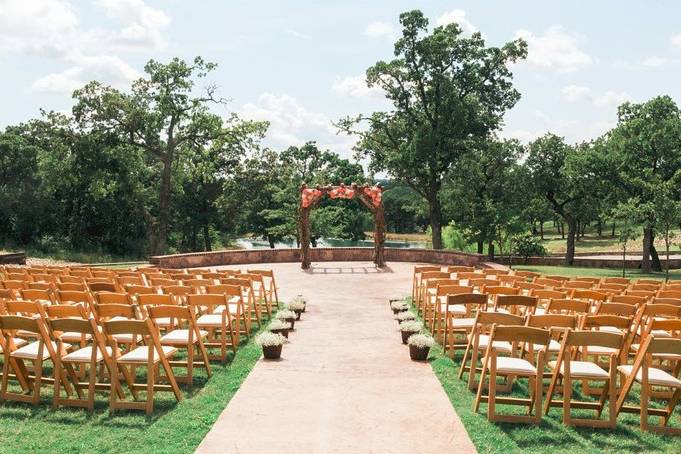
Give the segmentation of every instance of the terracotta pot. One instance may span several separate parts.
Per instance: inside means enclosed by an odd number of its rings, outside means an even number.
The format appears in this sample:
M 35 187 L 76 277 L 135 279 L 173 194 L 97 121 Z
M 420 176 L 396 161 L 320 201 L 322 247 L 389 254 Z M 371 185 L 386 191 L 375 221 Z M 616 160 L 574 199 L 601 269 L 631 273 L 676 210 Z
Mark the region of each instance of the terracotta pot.
M 275 346 L 262 346 L 263 354 L 264 358 L 267 359 L 279 359 L 281 356 L 282 349 L 283 345 L 277 345 Z
M 293 330 L 296 319 L 294 316 L 293 318 L 289 318 L 285 319 L 285 321 L 290 323 L 290 329 Z
M 296 320 L 300 320 L 302 312 L 304 311 L 302 310 L 296 310 L 294 311 L 296 315 Z
M 419 348 L 419 347 L 410 344 L 409 349 L 411 359 L 415 361 L 426 361 L 429 353 L 430 347 Z
M 415 331 L 401 331 L 402 340 L 403 344 L 407 344 L 408 339 L 411 335 L 419 333 L 417 332 L 419 331 L 413 332 Z
M 271 332 L 276 334 L 280 334 L 287 338 L 288 338 L 289 329 L 284 328 L 282 329 L 272 329 L 270 330 Z

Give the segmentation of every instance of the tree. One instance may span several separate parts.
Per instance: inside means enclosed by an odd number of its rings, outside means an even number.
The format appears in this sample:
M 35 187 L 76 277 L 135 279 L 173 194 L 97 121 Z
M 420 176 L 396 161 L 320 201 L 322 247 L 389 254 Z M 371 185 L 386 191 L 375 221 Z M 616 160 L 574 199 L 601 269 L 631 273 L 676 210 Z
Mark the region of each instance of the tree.
M 573 147 L 565 143 L 564 138 L 548 133 L 529 144 L 526 165 L 529 170 L 531 181 L 536 191 L 543 195 L 549 206 L 568 226 L 565 264 L 569 266 L 573 264 L 575 249 L 575 239 L 577 231 L 577 222 L 579 210 L 578 202 L 581 202 L 592 194 L 596 193 L 597 181 L 596 175 L 591 167 L 594 165 L 593 155 L 588 147 Z
M 617 222 L 619 226 L 619 233 L 617 238 L 622 248 L 622 277 L 626 277 L 626 263 L 627 243 L 632 240 L 638 238 L 638 223 L 641 216 L 641 210 L 637 200 L 633 199 L 626 202 L 618 204 L 613 210 L 611 216 L 614 222 Z
M 481 33 L 474 33 L 469 39 L 463 36 L 461 27 L 455 23 L 438 27 L 428 34 L 428 21 L 421 11 L 416 10 L 401 14 L 402 36 L 394 45 L 395 59 L 388 62 L 380 61 L 366 71 L 367 85 L 379 87 L 394 107 L 391 112 L 377 112 L 369 116 L 348 117 L 340 121 L 338 125 L 342 131 L 360 137 L 356 150 L 360 157 L 370 157 L 370 170 L 386 172 L 398 181 L 408 185 L 422 196 L 428 204 L 433 246 L 436 250 L 442 248 L 442 211 L 440 193 L 444 177 L 462 156 L 501 125 L 503 114 L 519 100 L 521 94 L 513 88 L 509 64 L 525 57 L 527 53 L 526 43 L 521 40 L 510 42 L 501 47 L 486 47 Z
M 73 109 L 74 116 L 82 129 L 116 133 L 131 146 L 145 151 L 149 159 L 160 167 L 158 188 L 157 205 L 153 208 L 148 205 L 147 200 L 141 200 L 140 204 L 146 222 L 152 255 L 162 253 L 166 251 L 171 206 L 172 172 L 180 149 L 184 146 L 207 147 L 214 141 L 231 137 L 232 146 L 241 147 L 241 122 L 234 114 L 226 120 L 208 110 L 211 103 L 223 104 L 226 100 L 215 97 L 216 87 L 209 84 L 201 96 L 193 95 L 195 80 L 204 77 L 217 66 L 197 56 L 191 65 L 177 57 L 167 64 L 151 60 L 144 66 L 147 77 L 134 81 L 130 93 L 125 93 L 95 81 L 74 92 L 76 103 Z
M 659 187 L 655 192 L 652 203 L 650 203 L 648 209 L 654 211 L 654 215 L 658 231 L 662 234 L 664 240 L 666 257 L 665 264 L 665 279 L 669 281 L 669 271 L 670 249 L 673 231 L 681 222 L 681 202 L 675 199 L 675 189 L 679 184 L 669 184 L 672 182 L 666 182 Z
M 613 160 L 616 164 L 614 168 L 618 169 L 617 182 L 630 198 L 635 198 L 642 204 L 652 203 L 659 188 L 668 181 L 678 181 L 681 173 L 681 112 L 670 96 L 658 96 L 644 103 L 624 103 L 618 109 L 618 125 L 610 132 L 609 148 L 614 155 Z M 642 272 L 650 272 L 653 267 L 657 270 L 661 269 L 654 246 L 655 210 L 649 210 L 643 221 L 643 249 Z

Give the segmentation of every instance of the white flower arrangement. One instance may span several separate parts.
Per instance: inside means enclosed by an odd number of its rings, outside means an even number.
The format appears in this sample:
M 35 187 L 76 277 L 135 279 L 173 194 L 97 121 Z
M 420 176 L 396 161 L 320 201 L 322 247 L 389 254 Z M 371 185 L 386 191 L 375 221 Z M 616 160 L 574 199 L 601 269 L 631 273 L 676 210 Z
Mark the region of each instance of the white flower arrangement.
M 290 328 L 290 324 L 289 323 L 279 319 L 275 319 L 269 324 L 268 329 L 269 331 L 276 330 L 288 329 Z
M 256 336 L 255 341 L 257 345 L 264 347 L 271 347 L 283 345 L 286 341 L 286 338 L 280 334 L 267 331 Z
M 295 311 L 302 311 L 306 306 L 306 302 L 302 298 L 296 297 L 288 303 L 287 303 L 286 307 L 288 310 Z
M 419 321 L 413 320 L 406 320 L 408 321 L 403 321 L 399 326 L 401 331 L 404 332 L 408 332 L 419 333 L 423 328 L 423 323 Z
M 406 302 L 402 301 L 392 301 L 390 305 L 391 309 L 395 311 L 398 310 L 404 310 L 408 309 L 408 305 Z
M 416 316 L 411 312 L 407 311 L 403 311 L 405 312 L 401 312 L 396 315 L 396 319 L 401 322 L 409 320 L 415 320 Z
M 408 345 L 417 347 L 418 348 L 428 348 L 432 347 L 435 343 L 434 337 L 424 334 L 415 334 L 410 336 L 408 340 Z
M 285 309 L 277 312 L 276 317 L 276 318 L 280 320 L 295 319 L 296 315 L 293 311 Z

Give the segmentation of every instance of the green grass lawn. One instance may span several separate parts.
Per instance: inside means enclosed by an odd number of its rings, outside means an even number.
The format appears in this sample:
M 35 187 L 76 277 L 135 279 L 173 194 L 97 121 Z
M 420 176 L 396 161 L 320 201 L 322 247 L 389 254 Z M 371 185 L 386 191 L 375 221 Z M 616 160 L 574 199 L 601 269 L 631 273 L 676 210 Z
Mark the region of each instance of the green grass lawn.
M 441 346 L 437 345 L 430 350 L 429 360 L 433 369 L 450 401 L 479 452 L 484 453 L 535 453 L 558 452 L 589 453 L 614 452 L 662 452 L 677 453 L 681 452 L 681 441 L 678 437 L 657 435 L 639 430 L 638 415 L 622 414 L 617 418 L 617 426 L 614 430 L 569 427 L 562 424 L 562 408 L 553 408 L 549 414 L 542 419 L 542 424 L 535 426 L 522 424 L 500 423 L 489 422 L 486 416 L 487 406 L 482 402 L 479 413 L 473 412 L 474 393 L 468 390 L 467 383 L 463 380 L 458 379 L 458 374 L 462 352 L 453 359 L 444 355 Z M 512 394 L 516 397 L 527 397 L 527 381 L 521 378 L 514 385 Z M 527 408 L 497 404 L 497 412 L 512 414 L 525 414 Z M 681 427 L 681 411 L 677 408 L 671 426 Z M 593 417 L 594 412 L 583 410 L 572 411 L 575 416 Z M 631 395 L 632 400 L 627 403 L 635 406 L 638 402 L 638 391 L 635 387 Z M 582 399 L 576 387 L 575 398 Z M 607 417 L 607 408 L 602 416 Z
M 43 386 L 42 403 L 35 408 L 23 403 L 5 403 L 0 406 L 0 452 L 24 453 L 29 452 L 82 453 L 119 452 L 142 453 L 189 453 L 194 451 L 238 389 L 260 357 L 262 349 L 253 342 L 253 335 L 248 342 L 244 341 L 234 359 L 224 364 L 211 363 L 213 376 L 208 380 L 204 369 L 195 369 L 194 387 L 180 384 L 185 398 L 177 404 L 172 393 L 162 392 L 155 394 L 154 414 L 147 417 L 143 411 L 117 411 L 112 417 L 108 409 L 108 394 L 100 393 L 97 397 L 95 410 L 92 416 L 84 409 L 69 409 L 51 410 L 52 385 Z M 184 374 L 183 369 L 177 369 L 178 374 Z
M 523 265 L 513 265 L 513 269 L 531 271 L 551 275 L 559 275 L 569 277 L 622 277 L 622 269 L 608 268 L 567 267 L 565 266 L 545 266 Z M 642 273 L 638 270 L 627 270 L 626 277 L 632 279 L 646 278 L 647 279 L 657 279 L 664 280 L 665 277 L 663 272 L 647 273 Z M 681 279 L 681 270 L 670 270 L 670 280 L 677 280 Z

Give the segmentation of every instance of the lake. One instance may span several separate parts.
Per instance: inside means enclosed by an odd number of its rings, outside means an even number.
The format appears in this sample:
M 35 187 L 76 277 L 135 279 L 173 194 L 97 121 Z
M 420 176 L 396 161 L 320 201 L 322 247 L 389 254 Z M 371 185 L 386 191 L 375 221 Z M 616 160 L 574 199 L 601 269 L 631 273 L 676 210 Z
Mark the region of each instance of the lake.
M 373 239 L 355 241 L 331 238 L 322 238 L 317 241 L 317 247 L 373 247 Z M 431 248 L 430 242 L 398 240 L 386 240 L 385 247 L 398 248 Z M 240 238 L 235 240 L 236 245 L 243 249 L 267 249 L 270 247 L 268 242 L 262 239 L 246 238 Z M 286 240 L 284 241 L 275 242 L 275 248 L 297 248 L 295 240 Z

